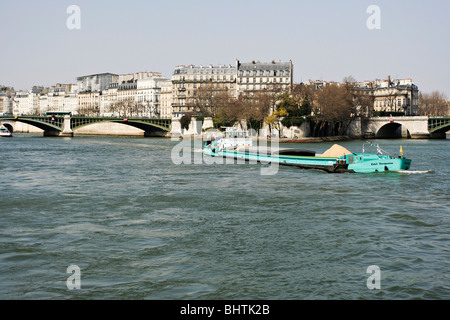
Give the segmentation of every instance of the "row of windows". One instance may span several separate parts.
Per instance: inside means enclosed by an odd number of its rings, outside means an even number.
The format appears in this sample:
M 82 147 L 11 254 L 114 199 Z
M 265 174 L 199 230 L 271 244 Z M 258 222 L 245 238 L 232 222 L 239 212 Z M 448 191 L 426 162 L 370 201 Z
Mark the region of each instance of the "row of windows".
M 197 84 L 195 83 L 193 84 L 184 84 L 177 87 L 178 91 L 184 91 L 187 89 L 195 89 L 204 87 L 209 88 L 217 88 L 221 89 L 221 88 L 225 89 L 229 88 L 233 90 L 234 86 L 233 84 L 220 83 L 206 84 L 204 85 L 200 83 L 201 84 Z
M 148 98 L 142 97 L 138 97 L 137 101 L 140 102 L 159 102 L 159 96 L 155 96 L 154 98 Z
M 288 83 L 290 82 L 290 78 L 240 78 L 239 82 L 240 84 L 245 83 L 277 83 L 275 82 L 284 83 L 282 82 Z
M 245 88 L 245 90 L 262 90 L 267 89 L 267 86 L 263 84 L 259 84 L 253 85 L 246 84 L 241 86 L 240 89 Z M 280 87 L 280 89 L 288 89 L 289 87 L 289 85 L 285 84 L 279 85 Z
M 200 68 L 190 69 L 192 68 L 181 69 L 175 70 L 174 74 L 235 74 L 236 72 L 236 68 L 211 68 L 207 67 L 205 68 Z
M 234 81 L 234 76 L 228 76 L 222 75 L 224 76 L 200 76 L 198 79 L 196 76 L 192 77 L 188 77 L 187 80 L 185 76 L 180 77 L 179 79 L 175 78 L 174 77 L 174 81 Z
M 290 76 L 290 71 L 288 70 L 242 70 L 244 71 L 239 71 L 239 76 Z
M 410 99 L 408 98 L 406 99 L 402 99 L 392 100 L 388 99 L 384 100 L 379 100 L 375 101 L 375 106 L 378 107 L 382 107 L 389 106 L 392 104 L 394 104 L 395 106 L 395 101 L 397 106 L 402 107 L 400 106 L 405 106 L 409 105 L 410 101 Z
M 201 76 L 197 78 L 196 76 L 190 77 L 182 76 L 178 77 L 174 77 L 174 81 L 233 81 L 235 80 L 234 76 L 230 76 L 226 75 L 220 76 L 221 75 L 217 76 Z M 242 81 L 242 77 L 253 77 L 255 78 L 260 77 L 283 77 L 290 80 L 290 76 L 289 72 L 273 72 L 269 74 L 257 73 L 256 72 L 251 74 L 250 73 L 243 75 L 239 75 L 240 81 Z M 262 81 L 264 78 L 260 78 L 262 83 Z

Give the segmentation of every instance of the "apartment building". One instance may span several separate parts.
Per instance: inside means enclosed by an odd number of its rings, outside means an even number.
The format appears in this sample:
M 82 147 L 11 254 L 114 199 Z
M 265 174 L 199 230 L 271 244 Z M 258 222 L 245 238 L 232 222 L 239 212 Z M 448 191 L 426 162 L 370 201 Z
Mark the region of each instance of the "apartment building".
M 273 61 L 268 63 L 257 61 L 253 61 L 249 63 L 242 63 L 238 60 L 236 61 L 237 79 L 236 89 L 238 93 L 266 90 L 275 91 L 283 91 L 290 90 L 293 84 L 293 65 L 292 61 L 286 62 L 277 62 Z
M 32 115 L 40 113 L 40 96 L 44 88 L 42 87 L 33 87 L 33 89 L 29 91 L 20 91 L 16 92 L 14 97 L 12 99 L 12 112 L 17 115 Z
M 40 114 L 48 111 L 61 112 L 70 112 L 73 114 L 77 114 L 79 105 L 78 100 L 78 86 L 74 84 L 57 84 L 47 89 L 47 93 L 41 94 L 40 99 Z
M 187 112 L 195 111 L 196 107 L 196 96 L 198 89 L 207 87 L 214 91 L 219 91 L 226 92 L 232 96 L 236 96 L 236 67 L 231 65 L 221 65 L 215 66 L 211 65 L 207 66 L 200 65 L 200 66 L 191 65 L 187 66 L 181 65 L 176 67 L 172 76 L 172 84 L 173 100 L 172 105 L 174 117 L 180 117 Z
M 135 102 L 136 98 L 137 90 L 137 81 L 133 79 L 118 84 L 117 95 L 117 100 L 118 102 L 131 101 Z
M 100 115 L 101 93 L 98 91 L 86 91 L 82 92 L 78 92 L 78 113 L 82 115 L 95 116 L 96 116 Z
M 137 80 L 136 103 L 143 107 L 144 111 L 144 116 L 153 117 L 161 117 L 161 99 L 162 83 L 166 82 L 168 79 L 162 77 L 157 75 L 147 78 Z
M 0 93 L 0 114 L 10 114 L 14 111 L 12 109 L 13 103 L 12 99 L 5 93 Z
M 293 65 L 292 61 L 286 62 L 276 62 L 264 63 L 257 61 L 253 61 L 249 63 L 242 63 L 237 59 L 235 65 L 199 66 L 191 65 L 186 66 L 182 65 L 176 67 L 172 76 L 173 92 L 173 100 L 172 104 L 174 117 L 181 117 L 184 113 L 198 111 L 196 106 L 199 99 L 198 94 L 202 88 L 208 88 L 212 95 L 219 93 L 222 94 L 226 93 L 232 97 L 237 97 L 242 94 L 247 93 L 252 93 L 263 90 L 276 91 L 290 90 L 293 84 Z
M 172 118 L 173 109 L 172 106 L 173 99 L 172 84 L 172 80 L 165 80 L 160 83 L 161 87 L 160 100 L 160 117 L 163 118 Z
M 117 103 L 118 99 L 118 87 L 119 85 L 116 81 L 115 83 L 111 83 L 107 89 L 102 91 L 102 95 L 100 97 L 100 114 L 108 114 L 113 113 L 112 110 L 112 106 Z
M 111 82 L 106 89 L 102 90 L 99 96 L 100 114 L 114 114 L 114 107 L 118 103 L 126 103 L 128 109 L 136 109 L 131 113 L 135 115 L 152 117 L 158 115 L 160 100 L 160 87 L 159 83 L 166 79 L 162 77 L 162 74 L 158 72 L 137 72 L 139 73 L 121 74 L 114 78 L 115 82 Z

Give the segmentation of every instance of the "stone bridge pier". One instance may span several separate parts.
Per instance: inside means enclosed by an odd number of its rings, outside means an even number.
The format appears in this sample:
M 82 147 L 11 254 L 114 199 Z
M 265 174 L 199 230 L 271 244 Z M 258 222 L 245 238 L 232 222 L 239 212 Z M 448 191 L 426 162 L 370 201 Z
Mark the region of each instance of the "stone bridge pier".
M 53 137 L 51 136 L 58 137 L 73 137 L 74 134 L 71 128 L 71 116 L 69 115 L 64 115 L 64 119 L 62 125 L 62 130 L 50 129 L 45 129 L 44 132 L 44 136 Z

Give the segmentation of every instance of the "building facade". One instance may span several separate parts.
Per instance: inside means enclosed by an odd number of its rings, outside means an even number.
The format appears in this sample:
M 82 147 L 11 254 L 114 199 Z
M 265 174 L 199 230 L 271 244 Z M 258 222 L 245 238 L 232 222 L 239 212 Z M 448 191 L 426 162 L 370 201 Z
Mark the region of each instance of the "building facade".
M 13 102 L 11 98 L 4 93 L 0 93 L 0 114 L 12 114 L 13 112 Z
M 398 112 L 403 113 L 407 116 L 413 116 L 418 115 L 419 93 L 419 88 L 415 85 L 411 79 L 393 79 L 389 76 L 387 80 L 380 80 L 361 82 L 357 84 L 358 88 L 373 96 L 374 100 L 373 110 L 379 112 Z
M 130 101 L 135 102 L 136 98 L 137 90 L 137 81 L 135 80 L 129 80 L 125 82 L 123 82 L 118 84 L 117 95 L 117 101 L 122 102 L 126 101 Z
M 207 91 L 213 96 L 219 94 L 237 98 L 242 94 L 249 94 L 260 91 L 266 90 L 276 92 L 290 90 L 293 84 L 293 66 L 292 61 L 286 62 L 277 62 L 263 63 L 254 61 L 249 63 L 242 63 L 237 59 L 235 65 L 203 66 L 197 66 L 193 65 L 176 67 L 172 76 L 172 93 L 173 98 L 172 105 L 173 117 L 178 118 L 186 113 L 199 111 L 199 102 L 202 98 L 198 95 Z
M 162 84 L 168 79 L 158 76 L 153 76 L 151 77 L 137 80 L 137 89 L 136 100 L 137 104 L 141 106 L 144 110 L 143 115 L 147 117 L 157 117 L 157 118 L 161 116 L 161 98 Z
M 116 81 L 115 83 L 111 83 L 108 88 L 108 89 L 102 91 L 102 95 L 100 97 L 100 113 L 103 115 L 107 114 L 108 115 L 114 115 L 113 106 L 117 103 L 118 99 L 118 84 Z
M 42 87 L 33 87 L 33 89 L 29 91 L 17 91 L 12 101 L 12 113 L 16 115 L 34 115 L 40 113 L 40 95 L 43 89 Z
M 78 86 L 73 84 L 57 84 L 48 89 L 48 94 L 41 96 L 41 103 L 47 104 L 45 108 L 41 108 L 40 113 L 52 111 L 57 112 L 70 112 L 77 115 L 78 109 Z
M 109 73 L 101 73 L 103 74 L 98 74 L 83 76 L 77 78 L 77 83 L 79 92 L 100 92 L 109 88 L 110 83 L 118 82 L 118 75 Z
M 197 92 L 202 88 L 208 88 L 213 91 L 217 91 L 228 92 L 231 96 L 236 96 L 236 66 L 224 65 L 215 66 L 211 65 L 207 66 L 197 66 L 193 65 L 185 66 L 181 65 L 176 67 L 172 76 L 172 84 L 173 100 L 172 104 L 173 114 L 175 118 L 180 117 L 186 113 L 196 111 Z
M 63 105 L 63 109 L 62 111 L 66 112 L 70 112 L 75 115 L 78 114 L 79 105 L 78 92 L 78 86 L 75 84 L 69 84 L 64 99 Z
M 100 92 L 96 91 L 92 92 L 89 91 L 85 92 L 79 92 L 78 95 L 78 108 L 77 110 L 78 114 L 89 116 L 96 116 L 100 115 L 100 110 L 101 98 L 100 100 L 101 95 Z
M 249 63 L 242 63 L 238 60 L 236 61 L 237 79 L 237 83 L 236 88 L 238 93 L 266 90 L 273 91 L 283 91 L 290 90 L 293 84 L 293 65 L 292 61 L 286 62 L 277 62 L 273 61 L 270 63 L 262 63 L 258 61 L 253 61 Z
M 165 80 L 160 83 L 161 86 L 160 103 L 161 108 L 160 115 L 161 118 L 172 118 L 173 109 L 172 105 L 173 101 L 172 82 L 172 80 Z

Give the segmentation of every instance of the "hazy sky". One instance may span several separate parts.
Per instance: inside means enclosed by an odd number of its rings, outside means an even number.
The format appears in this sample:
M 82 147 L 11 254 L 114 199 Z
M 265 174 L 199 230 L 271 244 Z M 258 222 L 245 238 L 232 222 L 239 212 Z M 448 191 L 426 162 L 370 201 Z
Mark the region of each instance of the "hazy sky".
M 438 90 L 450 97 L 450 0 L 393 0 L 385 1 L 369 0 L 279 0 L 275 1 L 231 0 L 146 1 L 132 0 L 115 1 L 39 0 L 0 0 L 0 28 L 2 32 L 0 51 L 0 84 L 28 90 L 34 85 L 50 86 L 59 83 L 75 83 L 78 76 L 107 72 L 120 74 L 144 71 L 157 71 L 169 78 L 176 65 L 235 64 L 236 59 L 246 62 L 257 60 L 263 62 L 292 60 L 294 64 L 294 82 L 314 80 L 340 81 L 351 74 L 357 81 L 384 79 L 389 75 L 394 78 L 412 78 L 423 92 Z M 81 10 L 81 30 L 68 30 L 66 23 L 70 15 L 66 12 L 69 5 L 78 5 Z M 381 30 L 370 30 L 365 23 L 371 15 L 366 12 L 369 5 L 377 5 L 381 10 Z

